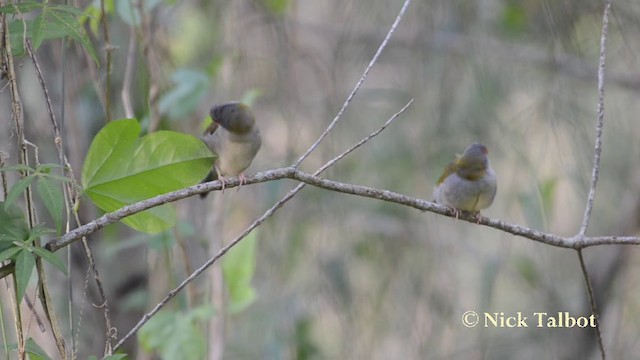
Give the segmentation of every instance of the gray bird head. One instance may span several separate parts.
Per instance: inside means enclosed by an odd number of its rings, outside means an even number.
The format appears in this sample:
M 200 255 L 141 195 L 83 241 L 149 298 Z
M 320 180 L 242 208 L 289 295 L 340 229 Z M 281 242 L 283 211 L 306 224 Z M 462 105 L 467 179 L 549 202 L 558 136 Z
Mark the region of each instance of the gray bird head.
M 227 130 L 233 133 L 240 134 L 251 131 L 255 123 L 255 119 L 249 107 L 243 103 L 237 102 L 233 102 L 213 107 L 210 112 L 212 120 Z

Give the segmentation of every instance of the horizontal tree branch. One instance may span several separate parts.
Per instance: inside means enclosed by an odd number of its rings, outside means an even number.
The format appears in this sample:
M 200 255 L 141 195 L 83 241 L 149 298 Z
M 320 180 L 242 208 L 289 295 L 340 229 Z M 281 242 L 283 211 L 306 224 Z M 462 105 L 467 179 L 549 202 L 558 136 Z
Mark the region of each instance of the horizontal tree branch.
M 283 179 L 293 179 L 314 186 L 328 190 L 391 202 L 450 217 L 456 217 L 453 210 L 433 202 L 411 197 L 391 191 L 356 185 L 329 180 L 298 170 L 293 167 L 288 167 L 265 171 L 246 178 L 245 185 L 254 184 Z M 221 190 L 221 181 L 212 181 L 158 196 L 129 205 L 111 213 L 106 214 L 97 219 L 79 227 L 69 232 L 60 238 L 53 240 L 46 244 L 46 248 L 52 251 L 65 247 L 78 240 L 126 217 L 157 206 L 210 191 Z M 462 212 L 458 219 L 494 228 L 514 235 L 523 237 L 552 246 L 566 248 L 579 249 L 599 245 L 627 244 L 640 245 L 640 237 L 605 236 L 597 237 L 580 236 L 564 237 L 539 231 L 522 226 L 482 216 L 478 218 L 473 214 Z M 239 183 L 238 177 L 225 179 L 225 188 L 237 187 Z

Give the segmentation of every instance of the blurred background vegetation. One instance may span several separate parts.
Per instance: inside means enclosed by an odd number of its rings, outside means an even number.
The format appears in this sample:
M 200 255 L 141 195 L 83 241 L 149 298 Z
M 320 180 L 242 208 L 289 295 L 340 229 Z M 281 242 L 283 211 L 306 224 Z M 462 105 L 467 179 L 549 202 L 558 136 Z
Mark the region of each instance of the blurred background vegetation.
M 576 254 L 480 226 L 369 199 L 357 198 L 308 187 L 256 231 L 255 301 L 226 319 L 225 358 L 234 359 L 528 359 L 532 358 L 573 359 L 599 358 L 592 329 L 525 329 L 465 328 L 460 320 L 464 311 L 520 313 L 568 311 L 578 316 L 591 314 Z M 444 166 L 473 141 L 486 144 L 499 179 L 498 197 L 484 215 L 565 236 L 578 233 L 591 174 L 597 94 L 595 79 L 604 2 L 592 0 L 501 0 L 469 1 L 415 0 L 340 124 L 301 168 L 311 171 L 378 127 L 412 97 L 417 101 L 388 130 L 324 174 L 329 179 L 386 189 L 430 200 L 432 189 Z M 399 0 L 297 1 L 293 0 L 191 1 L 105 1 L 110 44 L 105 43 L 98 2 L 79 1 L 76 5 L 90 15 L 84 23 L 101 60 L 98 68 L 80 45 L 46 40 L 37 53 L 57 115 L 64 104 L 63 139 L 76 175 L 93 136 L 106 123 L 105 90 L 109 91 L 112 119 L 126 117 L 121 91 L 128 88 L 132 112 L 148 131 L 168 129 L 199 135 L 210 106 L 231 100 L 251 100 L 263 137 L 263 146 L 248 173 L 290 165 L 329 124 L 382 41 L 403 2 Z M 119 338 L 169 291 L 207 258 L 213 236 L 226 243 L 294 186 L 293 181 L 276 181 L 225 192 L 224 229 L 211 227 L 211 200 L 189 199 L 177 203 L 181 219 L 177 228 L 157 236 L 141 235 L 121 225 L 113 225 L 90 237 Z M 614 2 L 608 43 L 606 105 L 603 160 L 590 235 L 638 235 L 640 227 L 640 101 L 640 2 Z M 601 246 L 584 251 L 600 311 L 605 350 L 611 358 L 631 358 L 640 351 L 639 258 L 635 247 Z M 104 320 L 94 286 L 80 245 L 71 246 L 75 319 L 82 317 L 78 341 L 79 358 L 103 353 Z M 31 61 L 25 56 L 16 58 L 24 108 L 26 138 L 39 147 L 42 162 L 57 162 L 50 123 Z M 208 317 L 207 279 L 199 279 L 170 304 L 174 315 L 163 327 L 177 326 L 182 318 L 197 324 Z M 3 81 L 0 97 L 0 150 L 10 154 L 9 164 L 17 162 L 9 93 Z M 143 337 L 122 349 L 133 358 L 150 359 L 167 350 Z M 61 318 L 68 317 L 66 278 L 52 273 L 54 291 Z M 111 89 L 105 89 L 105 45 L 112 46 Z M 83 223 L 100 214 L 86 201 L 80 209 Z M 197 333 L 174 342 L 203 347 Z M 49 334 L 37 343 L 55 353 Z M 130 85 L 126 83 L 128 60 L 131 73 Z M 11 319 L 4 299 L 5 319 Z

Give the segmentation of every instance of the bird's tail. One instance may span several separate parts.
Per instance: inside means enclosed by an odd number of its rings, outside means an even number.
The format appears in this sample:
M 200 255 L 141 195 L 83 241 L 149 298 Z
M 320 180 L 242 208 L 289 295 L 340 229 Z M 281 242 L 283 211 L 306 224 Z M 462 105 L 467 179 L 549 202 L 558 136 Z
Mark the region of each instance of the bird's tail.
M 200 182 L 203 183 L 218 180 L 218 176 L 217 172 L 212 169 L 206 177 Z M 205 193 L 201 193 L 200 195 L 201 199 L 203 199 L 207 197 L 208 193 L 209 192 Z

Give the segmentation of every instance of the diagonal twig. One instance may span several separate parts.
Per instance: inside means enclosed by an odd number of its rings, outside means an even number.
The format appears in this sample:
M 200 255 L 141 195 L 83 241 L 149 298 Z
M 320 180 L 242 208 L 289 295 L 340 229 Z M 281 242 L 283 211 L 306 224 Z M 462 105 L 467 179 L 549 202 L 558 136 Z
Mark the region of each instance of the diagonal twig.
M 396 18 L 379 47 L 375 54 L 370 61 L 367 67 L 349 95 L 347 97 L 341 108 L 332 121 L 322 134 L 318 138 L 297 161 L 292 165 L 296 168 L 317 148 L 322 141 L 333 129 L 365 80 L 370 70 L 374 66 L 383 50 L 384 50 L 388 43 L 390 38 L 402 19 L 411 1 L 412 0 L 405 0 L 405 1 Z

